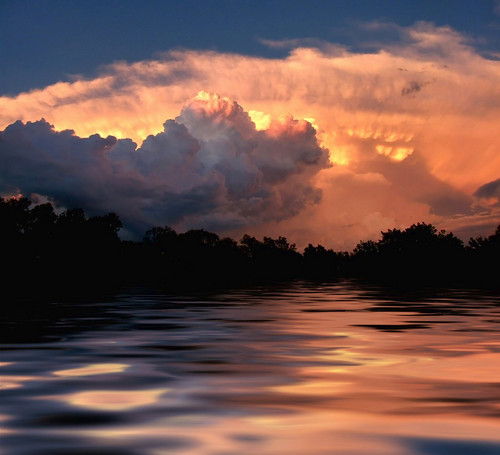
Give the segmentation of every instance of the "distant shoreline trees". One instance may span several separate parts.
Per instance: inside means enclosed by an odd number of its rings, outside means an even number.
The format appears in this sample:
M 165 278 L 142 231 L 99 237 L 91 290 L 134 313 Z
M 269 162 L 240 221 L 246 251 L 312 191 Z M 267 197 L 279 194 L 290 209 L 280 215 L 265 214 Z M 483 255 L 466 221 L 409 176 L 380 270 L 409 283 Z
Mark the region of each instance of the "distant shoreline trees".
M 119 283 L 150 283 L 174 286 L 234 285 L 258 281 L 303 278 L 324 280 L 345 277 L 361 278 L 391 284 L 412 283 L 498 285 L 500 250 L 500 225 L 491 236 L 471 238 L 467 246 L 453 234 L 437 230 L 432 224 L 418 223 L 402 230 L 394 229 L 383 232 L 380 240 L 359 242 L 352 252 L 336 252 L 321 245 L 308 245 L 301 254 L 285 237 L 257 239 L 247 234 L 239 241 L 200 229 L 179 233 L 167 226 L 150 228 L 141 242 L 123 241 L 117 236 L 122 224 L 118 216 L 114 213 L 86 218 L 83 209 L 69 209 L 58 215 L 50 203 L 33 206 L 27 198 L 0 199 L 0 243 L 7 284 L 15 287 L 76 285 L 81 287 Z

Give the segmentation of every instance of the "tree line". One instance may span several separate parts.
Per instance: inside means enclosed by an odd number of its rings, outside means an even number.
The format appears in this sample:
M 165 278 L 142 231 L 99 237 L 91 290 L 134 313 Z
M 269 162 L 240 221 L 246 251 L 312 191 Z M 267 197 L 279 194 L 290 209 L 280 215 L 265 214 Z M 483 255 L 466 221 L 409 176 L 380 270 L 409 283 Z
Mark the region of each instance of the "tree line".
M 33 205 L 29 199 L 22 197 L 9 199 L 0 198 L 0 243 L 7 282 L 25 286 L 45 284 L 58 287 L 68 283 L 76 283 L 81 287 L 120 282 L 131 283 L 163 283 L 167 285 L 199 286 L 209 284 L 234 284 L 265 280 L 279 280 L 295 278 L 330 279 L 341 277 L 355 277 L 392 283 L 420 282 L 492 285 L 497 283 L 500 270 L 500 225 L 491 236 L 471 238 L 466 245 L 451 232 L 441 231 L 429 223 L 417 223 L 405 229 L 392 229 L 382 233 L 378 241 L 362 241 L 350 252 L 337 252 L 319 245 L 309 244 L 302 253 L 284 237 L 259 239 L 246 234 L 238 241 L 201 229 L 194 229 L 179 233 L 169 227 L 154 227 L 147 231 L 141 241 L 122 241 L 117 234 L 122 226 L 119 216 L 113 213 L 100 216 L 87 217 L 81 208 L 69 209 L 57 215 L 51 203 Z

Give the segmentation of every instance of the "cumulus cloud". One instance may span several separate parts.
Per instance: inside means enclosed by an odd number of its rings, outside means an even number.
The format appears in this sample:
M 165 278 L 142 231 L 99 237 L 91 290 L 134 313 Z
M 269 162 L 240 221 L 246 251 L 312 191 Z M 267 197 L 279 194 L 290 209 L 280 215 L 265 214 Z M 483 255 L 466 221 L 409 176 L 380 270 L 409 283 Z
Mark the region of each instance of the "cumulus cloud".
M 321 240 L 331 246 L 352 246 L 353 242 L 378 235 L 379 230 L 425 220 L 446 229 L 480 225 L 494 210 L 476 190 L 487 182 L 498 180 L 500 137 L 497 130 L 500 111 L 500 62 L 477 53 L 464 36 L 449 28 L 420 22 L 410 27 L 376 23 L 377 30 L 386 29 L 398 39 L 369 52 L 355 52 L 337 45 L 310 41 L 292 41 L 266 44 L 292 47 L 287 58 L 269 59 L 208 51 L 175 50 L 164 53 L 158 59 L 132 63 L 118 62 L 106 67 L 96 79 L 64 82 L 13 97 L 0 97 L 0 128 L 4 128 L 17 120 L 34 121 L 43 117 L 59 131 L 72 128 L 81 139 L 99 132 L 101 142 L 110 135 L 120 139 L 102 154 L 118 181 L 127 180 L 132 191 L 150 190 L 150 200 L 160 196 L 175 218 L 193 226 L 253 226 L 254 231 L 268 229 L 292 237 L 295 242 Z M 144 220 L 160 219 L 151 201 L 149 209 L 141 195 L 141 203 L 133 205 Z M 241 106 L 221 97 L 216 100 L 205 94 L 185 105 L 185 101 L 203 89 L 236 99 Z M 326 169 L 323 157 L 318 160 L 318 144 L 329 150 L 334 167 Z M 161 152 L 168 147 L 168 156 Z
M 91 212 L 116 211 L 122 216 L 129 229 L 139 231 L 152 225 L 169 224 L 178 227 L 199 227 L 225 229 L 288 218 L 297 214 L 306 206 L 319 201 L 322 192 L 311 183 L 311 178 L 320 170 L 328 166 L 328 151 L 318 145 L 314 128 L 307 122 L 287 115 L 272 122 L 267 130 L 258 131 L 249 116 L 237 102 L 211 93 L 201 92 L 184 106 L 179 116 L 164 123 L 162 132 L 148 136 L 139 148 L 129 139 L 104 138 L 97 134 L 82 139 L 71 130 L 57 131 L 45 120 L 24 123 L 17 121 L 0 133 L 0 192 L 43 196 L 63 207 L 82 207 Z

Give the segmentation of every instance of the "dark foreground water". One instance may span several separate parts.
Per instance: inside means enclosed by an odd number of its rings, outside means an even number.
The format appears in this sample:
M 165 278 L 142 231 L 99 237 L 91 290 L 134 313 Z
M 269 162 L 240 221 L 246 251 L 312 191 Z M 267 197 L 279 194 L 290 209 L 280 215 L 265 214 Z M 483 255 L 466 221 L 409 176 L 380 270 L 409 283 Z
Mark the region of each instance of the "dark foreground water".
M 2 321 L 0 361 L 0 452 L 4 454 L 171 454 L 178 455 L 278 454 L 485 455 L 500 454 L 500 297 L 492 293 L 446 289 L 388 295 L 387 291 L 347 283 L 324 285 L 297 283 L 285 286 L 254 288 L 220 293 L 174 296 L 143 289 L 130 289 L 124 294 L 77 301 L 41 303 L 27 312 L 18 306 L 7 312 Z

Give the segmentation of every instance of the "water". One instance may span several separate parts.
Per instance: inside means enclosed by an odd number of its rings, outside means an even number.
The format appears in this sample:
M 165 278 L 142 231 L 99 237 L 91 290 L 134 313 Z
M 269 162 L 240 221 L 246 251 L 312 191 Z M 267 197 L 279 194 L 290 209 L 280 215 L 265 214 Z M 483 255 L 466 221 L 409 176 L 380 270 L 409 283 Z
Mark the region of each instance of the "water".
M 0 451 L 5 454 L 172 454 L 177 455 L 280 454 L 416 455 L 425 454 L 500 454 L 500 296 L 482 292 L 446 289 L 389 295 L 386 290 L 346 283 L 321 285 L 306 283 L 179 296 L 167 295 L 138 287 L 121 294 L 76 302 L 54 301 L 27 311 L 17 305 L 4 316 L 0 336 Z

